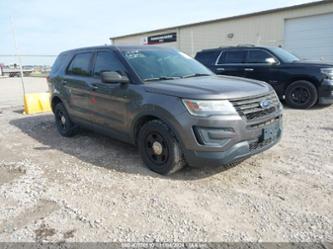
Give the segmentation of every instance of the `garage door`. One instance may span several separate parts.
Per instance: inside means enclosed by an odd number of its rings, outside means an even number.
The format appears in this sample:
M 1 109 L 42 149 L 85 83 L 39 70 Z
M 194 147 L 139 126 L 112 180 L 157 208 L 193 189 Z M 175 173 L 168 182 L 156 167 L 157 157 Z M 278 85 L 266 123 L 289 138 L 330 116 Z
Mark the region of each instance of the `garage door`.
M 333 13 L 328 14 L 307 17 L 286 20 L 285 25 L 285 48 L 290 51 L 297 55 L 303 59 L 319 61 L 319 60 L 323 60 L 328 62 L 333 63 Z

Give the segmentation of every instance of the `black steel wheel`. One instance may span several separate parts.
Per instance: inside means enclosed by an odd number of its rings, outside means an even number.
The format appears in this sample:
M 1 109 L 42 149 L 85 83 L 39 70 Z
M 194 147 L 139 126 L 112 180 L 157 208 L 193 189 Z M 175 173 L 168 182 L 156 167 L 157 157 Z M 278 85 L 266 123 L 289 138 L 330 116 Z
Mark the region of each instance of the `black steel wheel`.
M 162 165 L 166 163 L 168 160 L 169 154 L 166 140 L 156 131 L 151 131 L 153 132 L 148 133 L 144 140 L 146 153 L 147 154 L 149 159 L 154 163 L 158 165 Z
M 287 105 L 294 108 L 305 109 L 311 108 L 318 100 L 318 95 L 316 87 L 310 82 L 308 81 L 296 81 L 287 87 L 286 92 L 286 99 Z
M 152 120 L 143 125 L 139 132 L 137 140 L 138 147 L 142 158 L 145 163 L 151 170 L 163 175 L 171 174 L 181 169 L 185 165 L 185 161 L 179 144 L 174 134 L 168 126 L 159 120 Z
M 76 126 L 74 124 L 71 120 L 67 112 L 63 103 L 58 103 L 55 107 L 54 111 L 55 117 L 55 121 L 57 129 L 60 134 L 65 137 L 70 137 L 74 135 L 75 135 L 76 130 Z

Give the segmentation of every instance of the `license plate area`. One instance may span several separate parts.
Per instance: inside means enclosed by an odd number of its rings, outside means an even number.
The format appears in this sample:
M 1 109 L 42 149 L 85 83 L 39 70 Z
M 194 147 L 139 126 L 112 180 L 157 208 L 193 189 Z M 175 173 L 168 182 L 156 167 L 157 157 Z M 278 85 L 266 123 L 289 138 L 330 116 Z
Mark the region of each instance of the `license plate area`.
M 270 140 L 274 140 L 278 135 L 280 127 L 279 128 L 279 123 L 275 123 L 268 126 L 263 129 L 261 139 L 259 140 L 263 141 Z

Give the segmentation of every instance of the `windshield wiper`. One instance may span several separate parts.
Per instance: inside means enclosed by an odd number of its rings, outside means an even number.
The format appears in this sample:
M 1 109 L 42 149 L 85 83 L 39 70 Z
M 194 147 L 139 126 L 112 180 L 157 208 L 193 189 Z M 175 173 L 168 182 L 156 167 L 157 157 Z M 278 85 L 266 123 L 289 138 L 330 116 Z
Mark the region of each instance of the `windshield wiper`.
M 171 80 L 183 78 L 199 77 L 206 76 L 210 76 L 210 74 L 198 73 L 194 74 L 193 74 L 182 76 L 183 77 L 177 76 L 172 77 L 166 76 L 157 77 L 153 78 L 149 78 L 144 80 L 146 82 L 150 81 L 154 81 Z
M 181 77 L 171 77 L 164 76 L 160 77 L 150 78 L 143 80 L 146 82 L 150 81 L 154 81 L 169 80 L 178 79 Z
M 181 77 L 184 78 L 188 78 L 195 77 L 210 76 L 210 74 L 200 73 L 195 73 L 197 74 L 192 74 Z

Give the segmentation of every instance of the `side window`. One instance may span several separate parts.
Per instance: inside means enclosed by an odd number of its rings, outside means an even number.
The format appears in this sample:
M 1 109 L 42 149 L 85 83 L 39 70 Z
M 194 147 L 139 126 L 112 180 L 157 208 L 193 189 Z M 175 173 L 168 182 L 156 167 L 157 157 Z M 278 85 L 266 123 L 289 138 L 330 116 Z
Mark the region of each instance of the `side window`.
M 81 76 L 90 76 L 90 63 L 92 55 L 92 53 L 83 53 L 75 55 L 67 70 L 68 75 L 69 74 Z
M 270 58 L 274 57 L 267 52 L 263 50 L 249 50 L 248 57 L 246 61 L 248 63 L 254 63 L 267 64 L 267 61 L 265 61 L 269 58 Z
M 209 66 L 215 64 L 217 58 L 220 53 L 220 51 L 206 51 L 202 52 L 199 52 L 196 57 L 195 59 L 202 63 L 203 64 L 207 66 Z
M 234 51 L 224 51 L 220 57 L 218 63 L 219 64 L 240 64 L 245 62 L 246 56 L 247 51 L 242 50 L 236 51 L 236 50 Z
M 96 60 L 94 70 L 94 76 L 100 76 L 101 73 L 107 71 L 116 71 L 120 73 L 122 73 L 126 71 L 124 66 L 122 64 L 118 59 L 114 53 L 115 52 L 98 52 L 96 58 Z
M 67 55 L 65 54 L 60 54 L 56 59 L 51 68 L 51 74 L 54 73 L 56 73 L 61 67 L 65 62 L 64 60 L 66 60 Z

